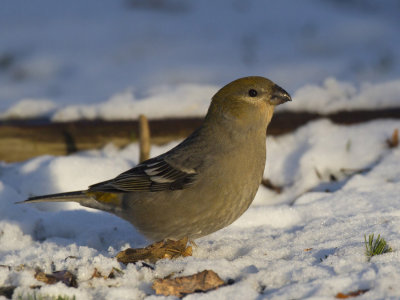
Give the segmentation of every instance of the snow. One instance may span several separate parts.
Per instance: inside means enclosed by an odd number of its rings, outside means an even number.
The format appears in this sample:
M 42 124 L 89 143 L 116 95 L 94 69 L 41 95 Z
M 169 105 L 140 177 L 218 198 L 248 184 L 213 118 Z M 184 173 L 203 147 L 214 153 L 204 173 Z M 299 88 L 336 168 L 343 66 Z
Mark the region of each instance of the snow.
M 116 120 L 135 120 L 142 114 L 152 119 L 157 119 L 175 117 L 203 117 L 206 113 L 212 96 L 218 90 L 218 86 L 195 84 L 182 84 L 176 87 L 172 86 L 163 86 L 151 89 L 146 96 L 138 98 L 132 89 L 111 96 L 108 100 L 94 104 L 77 104 L 60 107 L 53 101 L 42 99 L 24 99 L 13 105 L 0 115 L 0 119 L 18 119 L 42 117 L 47 117 L 56 122 L 61 122 L 83 120 L 93 120 L 100 119 L 109 121 Z M 277 111 L 312 112 L 327 114 L 339 111 L 385 109 L 398 108 L 400 104 L 400 79 L 391 80 L 381 83 L 365 83 L 359 86 L 348 82 L 339 81 L 333 78 L 328 78 L 321 84 L 307 84 L 294 92 L 292 98 L 297 100 L 290 105 L 278 107 Z
M 400 245 L 400 148 L 388 148 L 386 141 L 400 124 L 397 120 L 376 121 L 352 126 L 335 125 L 326 120 L 319 120 L 308 124 L 289 134 L 277 137 L 269 137 L 267 141 L 268 155 L 265 176 L 275 184 L 283 186 L 283 191 L 280 195 L 261 186 L 254 202 L 245 214 L 229 227 L 195 241 L 198 245 L 192 257 L 158 261 L 153 270 L 139 264 L 124 266 L 113 258 L 118 252 L 129 247 L 141 247 L 148 244 L 129 223 L 109 214 L 71 204 L 47 204 L 15 205 L 30 195 L 80 189 L 88 185 L 114 176 L 137 163 L 138 147 L 136 143 L 120 150 L 111 145 L 99 150 L 86 151 L 63 157 L 42 156 L 20 163 L 0 164 L 0 264 L 11 268 L 0 267 L 0 286 L 17 285 L 15 295 L 30 295 L 30 286 L 41 284 L 33 278 L 35 268 L 39 267 L 48 272 L 67 269 L 77 275 L 79 288 L 67 287 L 61 283 L 43 286 L 38 293 L 42 295 L 76 295 L 77 299 L 156 299 L 151 284 L 153 280 L 170 274 L 189 275 L 211 268 L 225 280 L 234 279 L 235 283 L 208 293 L 188 295 L 187 299 L 249 299 L 332 298 L 338 293 L 369 289 L 360 299 L 400 298 L 397 286 L 400 275 L 399 249 Z M 381 234 L 393 248 L 393 252 L 373 257 L 369 262 L 364 253 L 364 234 Z M 106 276 L 114 267 L 125 272 L 114 279 L 91 278 L 95 268 Z M 176 145 L 175 142 L 165 146 L 152 148 L 152 156 L 157 155 Z
M 141 113 L 151 118 L 205 116 L 210 102 L 210 97 L 217 91 L 217 87 L 191 84 L 184 84 L 174 88 L 165 86 L 150 90 L 148 96 L 142 99 L 136 99 L 133 91 L 127 91 L 114 95 L 108 100 L 102 103 L 89 105 L 78 105 L 70 106 L 57 110 L 52 116 L 52 121 L 73 121 L 82 119 L 91 120 L 95 119 L 112 120 L 128 120 L 137 119 Z M 162 110 L 159 109 L 162 105 Z
M 377 108 L 382 109 L 386 109 L 400 106 L 400 80 L 398 79 L 376 84 L 364 84 L 358 88 L 348 82 L 341 82 L 333 78 L 328 78 L 323 82 L 322 86 L 316 85 L 306 85 L 295 92 L 293 96 L 297 101 L 292 104 L 289 109 L 285 107 L 280 109 L 295 111 L 299 111 L 318 112 L 324 114 L 336 112 L 342 110 L 373 110 Z
M 151 269 L 140 264 L 124 266 L 113 259 L 118 252 L 129 247 L 143 247 L 148 243 L 129 223 L 112 215 L 70 203 L 14 204 L 30 196 L 84 189 L 91 184 L 111 178 L 137 164 L 138 144 L 131 144 L 121 150 L 110 144 L 103 148 L 57 157 L 47 155 L 12 164 L 0 163 L 0 286 L 15 286 L 14 299 L 33 297 L 31 286 L 43 285 L 37 294 L 48 296 L 70 295 L 79 299 L 167 299 L 155 294 L 151 287 L 153 280 L 172 274 L 189 275 L 211 268 L 224 280 L 233 279 L 233 284 L 208 293 L 188 295 L 184 299 L 331 299 L 339 292 L 345 293 L 365 289 L 369 291 L 356 299 L 399 299 L 400 270 L 400 148 L 388 148 L 386 141 L 400 125 L 399 120 L 379 120 L 352 126 L 340 126 L 323 119 L 306 124 L 293 133 L 267 139 L 268 158 L 264 176 L 283 189 L 280 194 L 261 186 L 253 203 L 245 214 L 230 226 L 198 240 L 192 257 L 160 261 Z M 400 108 L 400 25 L 398 1 L 261 1 L 191 1 L 173 0 L 157 1 L 125 0 L 102 2 L 93 0 L 56 2 L 49 0 L 25 1 L 3 1 L 0 11 L 0 120 L 46 118 L 54 122 L 74 121 L 83 119 L 130 120 L 144 114 L 150 118 L 204 116 L 212 96 L 221 86 L 239 77 L 253 75 L 266 76 L 291 93 L 293 101 L 279 107 L 281 111 L 304 111 L 328 114 L 343 110 Z M 78 288 L 67 287 L 63 284 L 45 285 L 33 278 L 37 267 L 48 273 L 57 270 L 69 270 L 77 276 Z M 364 234 L 381 234 L 395 251 L 367 259 L 364 253 Z M 114 267 L 123 270 L 113 279 L 91 278 L 95 268 L 106 277 Z M 177 145 L 176 141 L 166 145 L 152 148 L 151 156 L 158 155 Z
M 123 0 L 100 3 L 94 0 L 56 3 L 50 0 L 38 0 L 33 4 L 17 1 L 4 1 L 0 11 L 0 119 L 42 117 L 57 121 L 67 121 L 81 119 L 136 119 L 139 114 L 146 114 L 149 118 L 203 116 L 213 93 L 224 84 L 242 76 L 259 75 L 270 78 L 301 100 L 306 99 L 284 109 L 291 110 L 305 109 L 325 113 L 344 109 L 398 106 L 400 68 L 399 5 L 397 0 L 375 1 L 286 1 L 273 2 L 260 0 L 244 1 L 198 1 L 170 0 L 159 1 Z
M 19 119 L 17 118 L 23 119 L 28 118 L 26 119 L 45 116 L 50 114 L 54 111 L 56 107 L 55 103 L 49 100 L 43 99 L 22 99 L 8 109 L 3 113 L 0 114 L 0 118 L 5 119 Z

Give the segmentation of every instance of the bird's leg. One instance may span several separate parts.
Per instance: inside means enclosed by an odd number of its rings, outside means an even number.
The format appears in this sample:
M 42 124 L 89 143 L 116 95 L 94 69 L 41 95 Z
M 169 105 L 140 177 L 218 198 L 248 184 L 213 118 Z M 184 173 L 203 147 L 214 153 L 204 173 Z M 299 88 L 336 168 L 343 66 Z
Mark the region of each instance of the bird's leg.
M 200 247 L 197 245 L 197 242 L 196 244 L 194 240 L 189 240 L 189 244 L 195 248 L 196 248 Z

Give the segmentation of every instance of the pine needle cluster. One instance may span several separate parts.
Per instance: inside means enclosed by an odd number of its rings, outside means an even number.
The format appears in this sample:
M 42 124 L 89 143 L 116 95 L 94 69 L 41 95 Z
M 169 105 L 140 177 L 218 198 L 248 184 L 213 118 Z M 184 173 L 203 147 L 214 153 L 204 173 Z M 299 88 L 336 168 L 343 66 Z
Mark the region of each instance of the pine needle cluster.
M 379 255 L 393 251 L 392 249 L 387 243 L 384 238 L 380 238 L 380 233 L 377 238 L 374 241 L 374 234 L 370 234 L 368 237 L 368 241 L 366 235 L 364 235 L 365 245 L 366 249 L 365 253 L 369 260 L 372 256 Z

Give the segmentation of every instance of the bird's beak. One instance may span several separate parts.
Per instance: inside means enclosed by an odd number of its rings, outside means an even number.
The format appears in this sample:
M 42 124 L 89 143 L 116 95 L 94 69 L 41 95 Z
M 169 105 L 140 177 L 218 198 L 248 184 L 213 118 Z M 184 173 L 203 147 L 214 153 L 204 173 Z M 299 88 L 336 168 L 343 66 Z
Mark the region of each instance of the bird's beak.
M 273 105 L 278 105 L 284 103 L 288 101 L 292 101 L 291 97 L 288 92 L 287 92 L 282 88 L 277 85 L 276 84 L 273 88 L 273 92 L 271 97 L 270 99 L 270 103 Z

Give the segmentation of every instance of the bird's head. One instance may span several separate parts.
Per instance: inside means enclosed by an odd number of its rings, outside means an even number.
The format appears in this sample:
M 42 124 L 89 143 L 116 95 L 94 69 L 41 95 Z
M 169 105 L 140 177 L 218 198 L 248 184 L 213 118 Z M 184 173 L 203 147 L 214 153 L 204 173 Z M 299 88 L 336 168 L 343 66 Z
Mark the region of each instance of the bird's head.
M 206 119 L 214 119 L 218 118 L 224 120 L 230 120 L 239 125 L 243 126 L 250 125 L 260 126 L 260 122 L 266 128 L 272 117 L 275 106 L 292 100 L 290 95 L 283 89 L 268 79 L 260 76 L 252 76 L 238 79 L 226 85 L 217 92 L 213 97 Z

